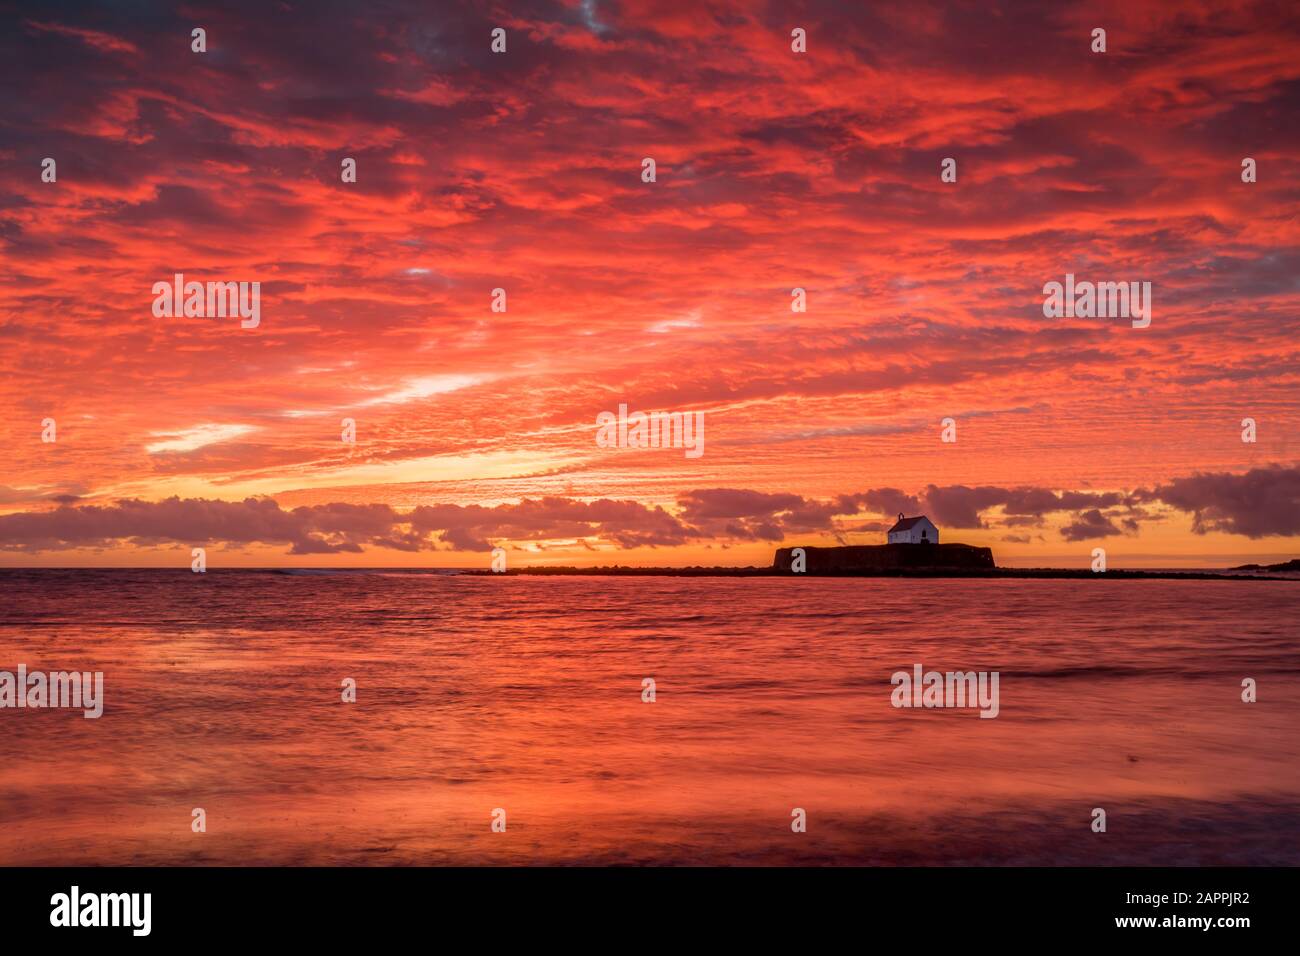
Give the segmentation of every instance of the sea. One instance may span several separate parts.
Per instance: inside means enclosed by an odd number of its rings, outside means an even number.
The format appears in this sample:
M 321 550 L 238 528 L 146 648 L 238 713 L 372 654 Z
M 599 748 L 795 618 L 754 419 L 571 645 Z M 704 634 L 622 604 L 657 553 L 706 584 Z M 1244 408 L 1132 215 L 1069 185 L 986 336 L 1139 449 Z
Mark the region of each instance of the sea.
M 1043 865 L 1300 865 L 1300 580 L 541 577 L 374 571 L 307 572 L 212 570 L 0 570 L 0 671 L 103 673 L 103 714 L 95 720 L 72 708 L 0 708 L 0 865 Z M 978 707 L 896 707 L 894 674 L 922 671 L 998 673 L 997 717 L 981 717 Z

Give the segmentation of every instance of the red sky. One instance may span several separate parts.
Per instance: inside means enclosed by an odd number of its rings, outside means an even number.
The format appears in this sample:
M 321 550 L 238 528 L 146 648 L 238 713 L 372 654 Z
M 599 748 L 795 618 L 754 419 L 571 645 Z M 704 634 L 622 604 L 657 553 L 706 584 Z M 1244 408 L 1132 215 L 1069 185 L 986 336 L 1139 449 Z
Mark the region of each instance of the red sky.
M 992 546 L 1000 563 L 1086 566 L 1099 545 L 1115 566 L 1219 565 L 1300 555 L 1300 162 L 1300 23 L 1284 4 L 587 3 L 229 4 L 147 14 L 134 5 L 49 5 L 3 15 L 0 71 L 11 94 L 0 105 L 0 440 L 0 565 L 189 565 L 191 546 L 207 547 L 209 565 L 487 565 L 494 544 L 515 563 L 767 564 L 777 544 L 878 543 L 898 511 L 929 514 L 945 539 Z M 244 330 L 236 318 L 154 317 L 152 285 L 180 273 L 193 280 L 261 282 L 261 325 Z M 1153 321 L 1043 317 L 1044 283 L 1077 278 L 1152 283 Z M 638 411 L 704 411 L 706 450 L 599 448 L 595 418 L 623 403 Z M 356 445 L 340 441 L 341 419 L 356 420 Z M 192 28 L 207 30 L 207 53 L 191 52 Z M 943 158 L 957 159 L 957 182 L 940 182 Z M 1259 181 L 1242 183 L 1242 158 L 1256 160 Z M 492 28 L 506 29 L 506 53 L 490 51 Z M 807 53 L 791 52 L 793 28 L 807 30 Z M 1093 28 L 1107 29 L 1107 52 L 1091 52 Z M 793 288 L 807 289 L 807 312 L 791 312 Z M 357 182 L 340 181 L 343 158 L 357 160 Z M 506 289 L 507 312 L 491 312 L 492 289 Z M 956 420 L 957 442 L 940 441 L 943 418 Z M 1257 421 L 1257 442 L 1240 440 L 1245 417 Z M 43 158 L 56 159 L 57 181 L 42 182 Z M 657 161 L 656 182 L 642 182 L 643 158 Z M 56 420 L 56 441 L 42 442 L 43 419 Z

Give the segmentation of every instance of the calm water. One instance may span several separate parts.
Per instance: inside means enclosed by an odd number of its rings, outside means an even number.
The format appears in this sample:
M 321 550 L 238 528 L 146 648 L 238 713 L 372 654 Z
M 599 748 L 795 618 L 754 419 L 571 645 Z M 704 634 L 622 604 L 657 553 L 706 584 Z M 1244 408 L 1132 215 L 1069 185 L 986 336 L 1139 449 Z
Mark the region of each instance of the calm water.
M 0 670 L 103 670 L 106 705 L 99 721 L 68 710 L 0 710 L 0 864 L 384 864 L 653 863 L 1300 864 L 1300 582 L 462 577 L 403 573 L 292 574 L 214 570 L 199 576 L 186 571 L 0 572 Z M 918 663 L 939 670 L 999 670 L 1001 716 L 980 720 L 976 710 L 901 710 L 890 707 L 890 675 Z M 1258 681 L 1259 703 L 1240 702 L 1242 677 Z M 793 807 L 807 810 L 808 832 L 790 832 Z M 1108 832 L 1091 832 L 1092 808 L 1107 809 Z M 358 702 L 341 703 L 341 680 L 356 679 Z M 190 832 L 193 807 L 206 809 L 207 833 Z M 493 808 L 506 809 L 507 832 L 490 832 Z M 642 703 L 642 678 L 656 680 L 657 701 Z

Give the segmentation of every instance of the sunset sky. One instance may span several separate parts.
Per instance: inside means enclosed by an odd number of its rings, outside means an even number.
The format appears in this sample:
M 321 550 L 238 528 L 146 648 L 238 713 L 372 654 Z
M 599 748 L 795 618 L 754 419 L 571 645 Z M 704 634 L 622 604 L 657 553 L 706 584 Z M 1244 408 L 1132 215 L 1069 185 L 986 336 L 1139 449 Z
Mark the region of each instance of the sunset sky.
M 1300 17 L 1288 3 L 1056 4 L 523 2 L 503 3 L 225 3 L 161 13 L 138 3 L 25 5 L 0 23 L 0 437 L 0 566 L 189 566 L 191 546 L 208 548 L 208 566 L 487 566 L 497 544 L 513 564 L 768 564 L 779 544 L 879 544 L 898 512 L 929 514 L 945 540 L 991 546 L 999 564 L 1085 566 L 1102 546 L 1112 566 L 1211 566 L 1300 556 Z M 1081 280 L 1151 282 L 1153 321 L 1043 317 L 1043 285 L 1069 273 Z M 154 317 L 152 286 L 179 273 L 188 280 L 261 282 L 261 325 L 245 330 L 237 318 Z M 705 451 L 598 447 L 595 418 L 623 403 L 635 411 L 704 411 Z M 957 182 L 940 182 L 945 157 L 957 159 Z M 793 288 L 807 289 L 807 312 L 791 311 Z M 206 29 L 207 53 L 191 51 L 193 28 Z M 792 29 L 806 30 L 807 53 L 791 51 Z M 356 444 L 341 441 L 342 419 L 356 420 Z M 507 312 L 492 312 L 492 289 L 506 289 Z M 1242 182 L 1243 158 L 1256 160 L 1258 182 Z M 1107 30 L 1107 52 L 1090 50 L 1095 27 Z M 493 28 L 506 30 L 506 53 L 491 52 Z M 356 183 L 340 181 L 345 157 L 356 159 Z M 1242 442 L 1242 419 L 1256 420 L 1257 442 Z M 44 158 L 57 161 L 56 182 L 41 181 Z M 940 441 L 949 416 L 958 441 Z

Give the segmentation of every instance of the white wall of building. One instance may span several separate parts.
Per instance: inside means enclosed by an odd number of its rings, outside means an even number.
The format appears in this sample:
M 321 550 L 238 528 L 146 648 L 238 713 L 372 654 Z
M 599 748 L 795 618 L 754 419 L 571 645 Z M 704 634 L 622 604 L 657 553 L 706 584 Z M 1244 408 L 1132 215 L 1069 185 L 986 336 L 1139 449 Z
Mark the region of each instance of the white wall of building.
M 888 543 L 898 543 L 917 544 L 925 542 L 935 544 L 939 543 L 939 533 L 937 527 L 926 518 L 923 518 L 905 531 L 888 533 Z

